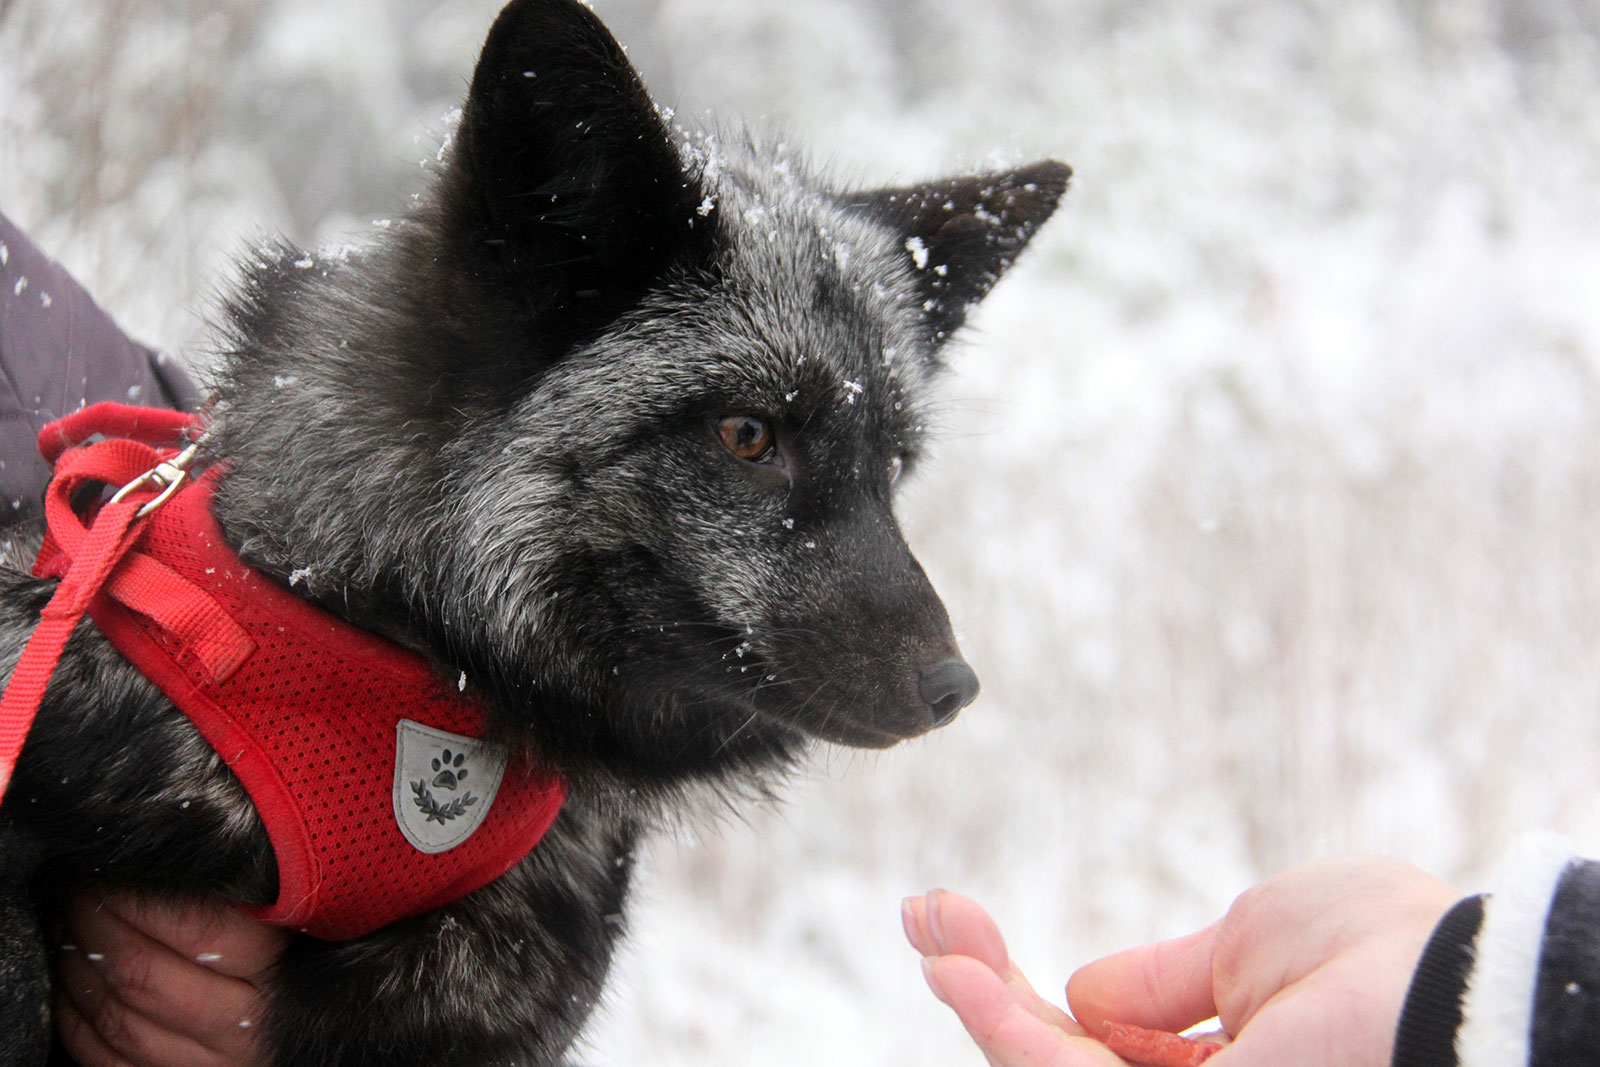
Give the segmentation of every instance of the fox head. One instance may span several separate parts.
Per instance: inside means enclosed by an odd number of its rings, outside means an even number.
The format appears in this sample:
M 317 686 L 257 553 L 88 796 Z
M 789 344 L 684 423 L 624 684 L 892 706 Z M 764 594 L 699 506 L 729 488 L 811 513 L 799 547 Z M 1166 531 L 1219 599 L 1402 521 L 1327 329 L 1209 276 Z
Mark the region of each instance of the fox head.
M 421 649 L 487 703 L 498 726 L 559 765 L 669 783 L 785 760 L 814 740 L 883 747 L 946 723 L 978 692 L 941 603 L 902 537 L 891 508 L 896 479 L 915 469 L 924 450 L 924 405 L 946 341 L 1057 206 L 1071 172 L 1058 162 L 861 193 L 834 189 L 785 148 L 739 133 L 674 131 L 605 27 L 577 0 L 512 0 L 491 29 L 435 189 L 369 247 L 331 257 L 277 246 L 247 265 L 220 377 L 211 455 L 228 463 L 216 514 L 245 557 L 333 610 Z

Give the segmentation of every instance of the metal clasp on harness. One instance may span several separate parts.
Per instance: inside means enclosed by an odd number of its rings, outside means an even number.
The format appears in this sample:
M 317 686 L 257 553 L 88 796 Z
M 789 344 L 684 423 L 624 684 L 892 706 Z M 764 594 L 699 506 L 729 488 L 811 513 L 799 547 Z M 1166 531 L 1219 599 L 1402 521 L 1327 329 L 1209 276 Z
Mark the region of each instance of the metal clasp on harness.
M 200 444 L 197 440 L 175 456 L 158 464 L 122 487 L 110 498 L 110 503 L 118 502 L 137 489 L 147 486 L 154 486 L 160 488 L 159 494 L 144 504 L 135 515 L 141 518 L 154 511 L 167 501 L 188 475 L 187 468 L 197 453 Z

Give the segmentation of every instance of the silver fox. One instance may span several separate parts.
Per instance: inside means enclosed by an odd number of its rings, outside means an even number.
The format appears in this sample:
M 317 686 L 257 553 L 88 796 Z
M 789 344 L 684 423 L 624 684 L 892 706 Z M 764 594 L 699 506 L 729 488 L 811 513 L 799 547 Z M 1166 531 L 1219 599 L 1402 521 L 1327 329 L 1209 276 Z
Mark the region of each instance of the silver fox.
M 229 307 L 224 358 L 201 463 L 223 470 L 213 515 L 240 557 L 329 612 L 423 654 L 447 688 L 468 684 L 499 739 L 563 774 L 571 788 L 547 837 L 506 875 L 448 905 L 347 942 L 293 939 L 273 981 L 263 1035 L 279 1065 L 558 1063 L 598 997 L 618 932 L 636 840 L 694 788 L 757 791 L 817 741 L 882 748 L 949 722 L 978 692 L 938 598 L 903 540 L 891 509 L 894 481 L 923 455 L 926 399 L 948 339 L 1053 212 L 1071 173 L 1059 163 L 857 193 L 833 188 L 790 151 L 746 134 L 671 129 L 609 33 L 578 0 L 512 0 L 489 32 L 441 178 L 415 211 L 366 249 L 326 261 L 285 244 L 251 262 Z M 58 886 L 84 881 L 266 904 L 278 890 L 273 849 L 244 789 L 187 720 L 87 623 L 66 650 L 0 812 L 0 1063 L 37 1064 L 48 1057 L 46 922 Z M 12 570 L 0 574 L 0 668 L 10 671 L 54 584 Z

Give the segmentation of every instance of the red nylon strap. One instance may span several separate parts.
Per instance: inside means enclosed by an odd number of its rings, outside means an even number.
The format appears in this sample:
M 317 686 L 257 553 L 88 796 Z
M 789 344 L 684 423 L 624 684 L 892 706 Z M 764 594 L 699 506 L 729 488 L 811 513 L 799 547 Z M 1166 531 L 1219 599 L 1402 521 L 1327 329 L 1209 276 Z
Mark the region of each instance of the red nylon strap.
M 107 576 L 137 534 L 129 530 L 149 494 L 132 497 L 101 509 L 92 527 L 80 541 L 76 563 L 58 586 L 22 653 L 0 702 L 0 800 L 8 787 L 17 760 L 68 638 Z
M 240 625 L 208 595 L 160 561 L 136 551 L 126 556 L 105 590 L 120 603 L 157 623 L 184 651 L 185 657 L 198 661 L 207 684 L 218 684 L 231 676 L 256 647 Z
M 213 679 L 227 678 L 254 648 L 252 642 L 213 600 L 164 565 L 133 550 L 141 532 L 139 510 L 159 493 L 159 485 L 130 492 L 124 499 L 91 508 L 90 525 L 72 508 L 72 497 L 87 484 L 126 486 L 174 455 L 173 444 L 198 427 L 195 418 L 180 412 L 98 403 L 46 426 L 39 436 L 39 451 L 56 466 L 44 503 L 49 534 L 35 573 L 62 579 L 17 662 L 0 703 L 0 799 L 4 796 L 17 760 L 68 638 L 95 598 L 105 593 L 150 619 L 186 646 Z M 73 449 L 98 433 L 109 439 Z

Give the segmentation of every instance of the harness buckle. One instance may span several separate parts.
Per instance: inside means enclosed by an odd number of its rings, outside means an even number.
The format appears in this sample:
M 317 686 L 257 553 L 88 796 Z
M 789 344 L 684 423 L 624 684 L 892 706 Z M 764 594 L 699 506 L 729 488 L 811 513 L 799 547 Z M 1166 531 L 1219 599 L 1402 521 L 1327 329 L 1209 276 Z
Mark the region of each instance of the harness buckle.
M 195 442 L 170 459 L 163 461 L 120 488 L 110 499 L 109 503 L 117 503 L 134 491 L 149 485 L 160 489 L 159 494 L 144 504 L 135 515 L 140 519 L 157 509 L 169 499 L 188 475 L 187 467 L 193 460 L 199 448 L 199 442 Z

